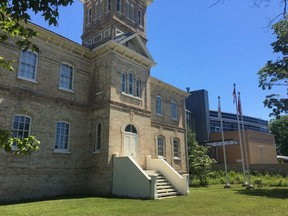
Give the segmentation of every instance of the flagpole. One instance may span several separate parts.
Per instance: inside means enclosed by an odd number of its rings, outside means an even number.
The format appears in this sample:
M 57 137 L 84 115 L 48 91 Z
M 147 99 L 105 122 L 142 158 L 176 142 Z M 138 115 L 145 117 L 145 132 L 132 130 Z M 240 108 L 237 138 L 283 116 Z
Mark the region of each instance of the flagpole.
M 233 92 L 234 102 L 236 106 L 236 112 L 237 120 L 238 130 L 240 146 L 241 156 L 242 163 L 242 167 L 244 178 L 242 187 L 243 186 L 247 186 L 246 178 L 246 174 L 244 162 L 243 151 L 242 141 L 241 134 L 239 118 L 238 111 L 238 105 L 236 91 L 236 85 L 234 82 L 234 88 Z
M 248 179 L 248 183 L 247 188 L 253 188 L 253 185 L 251 183 L 250 173 L 248 157 L 246 143 L 245 133 L 244 124 L 243 116 L 242 107 L 240 96 L 240 92 L 238 92 L 238 104 L 239 112 L 241 120 L 242 127 L 243 139 L 244 152 L 245 152 L 246 163 Z
M 223 123 L 221 109 L 220 100 L 220 96 L 218 96 L 218 118 L 220 118 L 221 135 L 222 137 L 223 152 L 224 162 L 225 169 L 226 179 L 226 183 L 224 187 L 225 188 L 229 188 L 231 187 L 228 181 L 227 163 L 226 158 L 226 153 L 224 141 L 224 138 Z

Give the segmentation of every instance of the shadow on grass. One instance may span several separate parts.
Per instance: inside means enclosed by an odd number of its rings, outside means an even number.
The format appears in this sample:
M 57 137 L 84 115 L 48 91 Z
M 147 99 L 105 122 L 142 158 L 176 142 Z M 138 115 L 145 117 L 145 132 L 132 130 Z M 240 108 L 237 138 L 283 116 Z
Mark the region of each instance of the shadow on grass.
M 276 189 L 253 189 L 239 190 L 238 193 L 239 194 L 251 196 L 257 196 L 271 198 L 283 199 L 287 199 L 288 197 L 288 189 L 286 188 L 278 188 Z

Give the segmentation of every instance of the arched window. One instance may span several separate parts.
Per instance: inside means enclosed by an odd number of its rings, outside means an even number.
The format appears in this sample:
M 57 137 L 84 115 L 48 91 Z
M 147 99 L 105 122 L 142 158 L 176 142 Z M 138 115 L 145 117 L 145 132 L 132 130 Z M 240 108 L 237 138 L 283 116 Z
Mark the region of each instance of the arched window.
M 133 90 L 134 82 L 134 77 L 132 73 L 129 73 L 129 89 L 128 93 L 132 95 L 133 95 L 133 92 L 134 88 Z
M 142 15 L 142 11 L 140 10 L 138 10 L 138 24 L 139 26 L 143 26 Z
M 156 97 L 156 114 L 161 115 L 163 115 L 162 106 L 162 99 L 158 94 Z
M 157 141 L 157 153 L 159 157 L 165 157 L 165 141 L 164 137 L 160 136 L 158 136 Z
M 137 97 L 141 97 L 141 80 L 139 79 L 137 79 L 136 84 L 136 95 Z
M 102 131 L 102 127 L 101 123 L 98 123 L 96 126 L 96 135 L 95 144 L 95 148 L 94 150 L 95 152 L 100 151 L 101 145 Z
M 180 158 L 180 143 L 178 139 L 176 138 L 174 138 L 173 141 L 173 152 L 174 158 Z
M 124 73 L 122 73 L 121 89 L 122 92 L 126 92 L 126 74 Z
M 59 121 L 56 123 L 56 127 L 55 144 L 55 151 L 62 151 L 67 152 L 69 149 L 69 144 L 70 128 L 70 124 L 67 122 L 63 121 Z
M 137 130 L 134 125 L 129 124 L 129 125 L 126 126 L 125 131 L 126 132 L 134 133 L 137 134 Z
M 67 90 L 73 90 L 73 84 L 74 70 L 73 66 L 67 63 L 61 63 L 60 68 L 60 75 L 59 84 L 59 88 Z
M 87 14 L 87 18 L 86 23 L 87 25 L 91 23 L 92 17 L 92 10 L 93 9 L 89 8 Z
M 31 124 L 32 121 L 30 116 L 23 114 L 17 114 L 13 116 L 12 132 L 12 136 L 15 138 L 19 138 L 21 139 L 26 138 L 30 136 Z M 16 151 L 16 143 L 12 145 L 12 149 L 15 149 Z

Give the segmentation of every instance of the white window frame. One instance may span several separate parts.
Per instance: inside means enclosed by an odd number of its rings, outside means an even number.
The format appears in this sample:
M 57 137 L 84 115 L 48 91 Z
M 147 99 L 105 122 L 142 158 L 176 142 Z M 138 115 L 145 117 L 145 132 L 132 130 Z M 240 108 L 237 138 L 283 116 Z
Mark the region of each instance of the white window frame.
M 14 138 L 18 138 L 21 139 L 29 137 L 31 133 L 32 120 L 31 116 L 29 116 L 25 114 L 16 114 L 13 116 L 12 123 L 12 135 Z M 11 148 L 13 149 L 11 150 L 17 150 L 16 144 L 12 144 Z M 29 124 L 27 129 L 27 124 L 26 119 L 29 119 Z M 16 119 L 17 116 L 19 119 L 20 120 L 16 121 L 15 117 Z M 22 119 L 25 121 L 20 121 Z M 18 127 L 15 127 L 16 126 Z
M 171 101 L 171 119 L 173 120 L 177 120 L 178 119 L 177 112 L 177 103 L 175 101 Z
M 55 135 L 54 148 L 54 152 L 61 153 L 70 153 L 69 149 L 70 145 L 70 136 L 71 126 L 69 122 L 65 121 L 57 121 L 55 127 Z M 66 127 L 68 124 L 68 135 L 63 134 L 63 131 L 60 132 L 60 134 L 58 134 L 58 124 L 65 124 Z M 65 143 L 58 143 L 62 146 L 56 147 L 58 144 L 56 143 L 60 141 L 56 139 L 59 136 L 61 136 L 60 140 L 64 142 Z M 67 137 L 67 139 L 63 140 L 63 136 Z M 63 128 L 59 128 L 60 130 Z M 65 127 L 64 129 L 66 129 Z M 67 132 L 66 130 L 65 132 Z M 67 141 L 67 145 L 66 143 Z M 65 146 L 66 145 L 68 146 Z
M 20 79 L 32 82 L 37 83 L 36 78 L 37 78 L 38 60 L 38 53 L 34 52 L 30 50 L 25 50 L 27 51 L 22 50 L 20 60 L 18 75 L 17 77 Z M 21 72 L 25 66 L 32 67 L 34 67 L 33 74 L 34 78 L 32 78 L 25 76 L 25 73 L 21 73 Z M 29 57 L 28 61 L 24 61 L 24 51 L 26 54 L 26 52 L 30 54 L 35 55 L 35 64 L 31 64 L 31 60 Z M 30 73 L 30 72 L 31 71 L 27 72 Z
M 95 138 L 94 153 L 100 153 L 101 146 L 102 142 L 102 132 L 103 130 L 102 125 L 101 123 L 97 123 L 96 125 Z M 99 130 L 99 126 L 100 128 L 100 133 Z
M 173 140 L 173 155 L 174 159 L 179 160 L 180 158 L 180 143 L 179 139 L 175 138 Z
M 66 62 L 61 62 L 60 64 L 59 81 L 59 89 L 71 92 L 74 92 L 74 77 L 75 73 L 74 66 Z M 66 76 L 66 74 L 62 74 L 62 67 L 63 65 L 66 69 L 66 67 L 70 67 L 72 70 L 73 71 L 69 71 L 72 72 L 70 77 Z M 64 78 L 69 79 L 70 79 L 71 83 L 68 83 L 72 86 L 70 87 L 65 87 L 67 86 L 63 85 L 64 81 L 63 80 Z
M 163 116 L 163 108 L 162 105 L 163 107 L 162 97 L 158 95 L 156 97 L 156 114 L 162 116 Z

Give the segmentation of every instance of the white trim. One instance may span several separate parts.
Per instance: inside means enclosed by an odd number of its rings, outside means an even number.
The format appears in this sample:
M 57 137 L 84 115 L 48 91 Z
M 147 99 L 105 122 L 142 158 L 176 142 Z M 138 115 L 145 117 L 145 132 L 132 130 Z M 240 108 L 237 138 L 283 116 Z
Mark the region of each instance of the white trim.
M 18 79 L 26 81 L 37 84 L 39 82 L 33 79 L 31 79 L 21 76 L 20 77 L 18 73 L 17 77 Z
M 73 90 L 61 87 L 58 87 L 58 90 L 65 91 L 65 92 L 74 93 L 75 95 L 75 91 Z
M 135 96 L 127 93 L 125 92 L 121 92 L 122 95 L 130 97 L 138 100 L 142 101 L 142 98 L 140 97 Z

